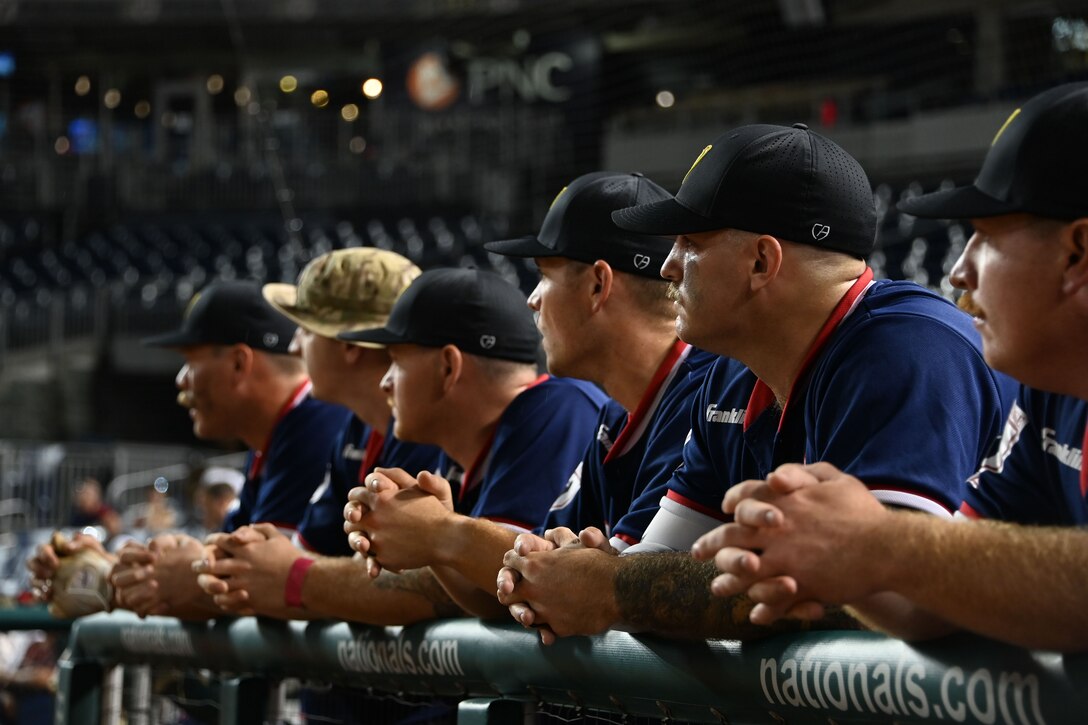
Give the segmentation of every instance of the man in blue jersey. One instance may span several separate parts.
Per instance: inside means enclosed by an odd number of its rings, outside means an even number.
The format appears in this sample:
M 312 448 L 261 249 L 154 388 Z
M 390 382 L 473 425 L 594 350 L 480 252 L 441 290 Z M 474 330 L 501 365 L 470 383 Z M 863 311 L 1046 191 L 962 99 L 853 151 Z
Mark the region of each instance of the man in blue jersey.
M 312 496 L 293 539 L 293 546 L 273 529 L 259 525 L 231 536 L 223 534 L 209 538 L 217 546 L 212 555 L 235 557 L 227 566 L 245 566 L 252 582 L 261 576 L 263 585 L 245 590 L 246 607 L 255 611 L 280 612 L 292 564 L 307 552 L 321 556 L 353 556 L 343 525 L 343 511 L 350 490 L 362 482 L 364 475 L 378 466 L 399 466 L 413 471 L 436 470 L 441 464 L 441 451 L 437 447 L 404 442 L 393 435 L 392 411 L 379 383 L 391 364 L 388 352 L 382 346 L 354 344 L 336 339 L 345 331 L 383 327 L 397 298 L 421 272 L 413 263 L 398 254 L 373 248 L 351 248 L 330 252 L 311 261 L 300 275 L 298 285 L 268 284 L 263 288 L 266 300 L 298 326 L 291 348 L 304 359 L 317 398 L 345 406 L 355 414 L 337 437 L 325 480 Z M 226 582 L 210 573 L 210 567 L 198 566 L 201 587 L 214 597 L 228 593 Z M 233 597 L 224 597 L 226 605 L 240 597 L 237 586 Z
M 330 556 L 353 554 L 343 530 L 343 510 L 349 490 L 359 485 L 374 467 L 401 467 L 410 471 L 437 470 L 441 450 L 402 441 L 392 435 L 393 416 L 380 382 L 390 364 L 389 354 L 382 346 L 350 343 L 337 340 L 336 335 L 349 331 L 383 327 L 396 300 L 421 270 L 399 254 L 374 248 L 352 248 L 333 251 L 310 262 L 300 275 L 298 285 L 266 284 L 263 291 L 268 302 L 298 325 L 292 347 L 305 361 L 316 398 L 345 406 L 355 414 L 336 443 L 326 480 L 314 494 L 295 535 L 296 543 L 309 551 Z
M 382 384 L 393 405 L 394 435 L 401 440 L 440 446 L 447 456 L 443 468 L 458 484 L 453 491 L 445 477 L 421 473 L 419 491 L 411 474 L 412 489 L 387 491 L 402 498 L 427 497 L 442 490 L 441 503 L 466 516 L 494 521 L 518 531 L 530 530 L 543 517 L 583 455 L 605 396 L 589 384 L 537 375 L 535 363 L 539 338 L 521 292 L 493 273 L 462 269 L 442 269 L 426 272 L 412 283 L 394 306 L 386 327 L 343 333 L 340 339 L 386 346 L 392 362 Z M 398 574 L 387 571 L 371 580 L 364 560 L 295 556 L 286 587 L 279 578 L 270 585 L 266 577 L 229 559 L 212 563 L 208 572 L 229 577 L 216 601 L 236 610 L 295 617 L 336 617 L 374 624 L 399 624 L 460 613 L 443 587 L 466 586 L 456 574 L 420 564 Z
M 667 198 L 667 192 L 642 175 L 596 172 L 575 179 L 555 197 L 538 235 L 486 244 L 485 249 L 506 255 L 535 258 L 541 278 L 528 300 L 541 332 L 549 373 L 597 382 L 613 399 L 603 408 L 594 428 L 595 438 L 587 439 L 588 453 L 543 521 L 534 526 L 537 534 L 554 528 L 556 537 L 589 528 L 618 551 L 638 542 L 656 510 L 669 476 L 679 463 L 683 441 L 689 428 L 690 402 L 714 357 L 677 340 L 666 285 L 657 273 L 669 247 L 668 240 L 623 232 L 613 225 L 610 212 L 633 204 Z M 390 558 L 401 566 L 436 557 L 474 582 L 486 605 L 473 611 L 481 615 L 502 612 L 493 596 L 496 573 L 517 535 L 512 529 L 446 512 L 436 500 L 415 503 L 415 516 L 392 514 L 399 501 L 369 496 L 372 509 L 359 526 L 381 539 L 382 559 Z M 447 532 L 427 550 L 427 530 Z
M 257 284 L 217 280 L 196 295 L 189 306 L 179 330 L 146 340 L 146 344 L 177 349 L 186 359 L 177 377 L 178 402 L 189 410 L 195 436 L 207 440 L 242 440 L 250 449 L 239 507 L 228 516 L 225 527 L 228 531 L 248 523 L 264 522 L 293 533 L 312 493 L 322 481 L 334 438 L 346 421 L 347 410 L 315 401 L 310 395 L 311 386 L 300 359 L 287 353 L 295 326 L 266 303 Z M 131 544 L 121 551 L 112 578 L 115 587 L 113 604 L 144 614 L 154 613 L 197 618 L 212 616 L 219 611 L 198 586 L 190 561 L 201 558 L 204 545 L 195 538 L 182 534 L 163 534 L 146 545 Z M 48 574 L 48 552 L 40 552 L 33 566 Z
M 593 580 L 613 582 L 595 609 L 570 616 L 570 608 L 555 600 L 544 614 L 536 601 L 511 612 L 524 623 L 547 623 L 558 633 L 587 633 L 617 625 L 683 636 L 746 637 L 767 633 L 747 624 L 747 599 L 715 600 L 707 587 L 714 567 L 660 549 L 686 550 L 697 537 L 717 525 L 720 502 L 728 487 L 785 462 L 829 460 L 867 477 L 874 500 L 950 518 L 964 497 L 964 481 L 998 436 L 1004 416 L 1001 380 L 986 366 L 969 319 L 948 302 L 914 284 L 874 280 L 864 261 L 875 240 L 875 211 L 869 182 L 859 164 L 837 145 L 802 126 L 745 125 L 718 138 L 697 157 L 675 198 L 615 212 L 616 224 L 636 232 L 677 235 L 661 273 L 676 285 L 677 330 L 682 340 L 745 363 L 749 372 L 719 363 L 707 374 L 681 467 L 669 483 L 669 492 L 639 547 L 617 559 L 589 549 L 564 549 L 565 562 L 549 562 L 517 550 L 508 554 L 509 573 L 534 581 L 548 566 L 567 566 L 580 559 L 587 593 Z M 567 596 L 577 602 L 581 590 L 572 587 Z
M 780 616 L 819 617 L 824 604 L 846 604 L 891 633 L 910 637 L 963 628 L 1025 646 L 1070 651 L 1088 650 L 1088 590 L 1081 575 L 1088 567 L 1088 534 L 1079 529 L 1088 523 L 1088 467 L 1084 466 L 1088 389 L 1082 367 L 1088 358 L 1088 181 L 1081 170 L 1088 161 L 1088 83 L 1057 86 L 1031 99 L 999 128 L 974 185 L 905 200 L 900 209 L 919 216 L 969 218 L 975 230 L 952 273 L 952 283 L 968 292 L 988 363 L 1023 382 L 997 450 L 971 479 L 961 511 L 967 522 L 912 516 L 874 506 L 860 481 L 827 464 L 782 467 L 762 481 L 749 481 L 730 492 L 723 506 L 738 522 L 705 536 L 695 547 L 698 557 L 712 558 L 725 573 L 713 585 L 723 596 L 746 591 L 760 604 L 751 616 L 768 622 Z M 887 606 L 873 610 L 872 598 L 881 597 Z M 950 480 L 960 472 L 949 466 Z

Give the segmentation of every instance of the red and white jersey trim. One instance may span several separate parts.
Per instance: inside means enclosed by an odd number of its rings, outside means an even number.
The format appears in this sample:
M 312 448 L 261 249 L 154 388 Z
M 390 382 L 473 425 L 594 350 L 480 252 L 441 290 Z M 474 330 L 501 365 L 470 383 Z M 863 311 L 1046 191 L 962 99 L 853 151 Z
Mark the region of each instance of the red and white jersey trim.
M 627 423 L 605 458 L 606 462 L 624 455 L 636 445 L 647 430 L 656 410 L 680 368 L 691 352 L 691 346 L 681 341 L 677 340 L 651 381 L 637 410 L 630 414 Z M 651 393 L 653 398 L 646 399 Z

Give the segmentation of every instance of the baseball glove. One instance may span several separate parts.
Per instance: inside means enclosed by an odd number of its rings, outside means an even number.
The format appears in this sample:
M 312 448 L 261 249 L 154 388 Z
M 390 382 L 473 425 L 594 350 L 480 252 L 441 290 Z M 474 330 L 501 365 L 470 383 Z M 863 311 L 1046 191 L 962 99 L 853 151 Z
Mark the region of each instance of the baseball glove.
M 48 609 L 52 615 L 61 618 L 73 618 L 109 609 L 114 589 L 108 580 L 114 563 L 99 551 L 89 548 L 72 550 L 67 539 L 58 532 L 54 532 L 51 543 L 60 561 L 52 580 L 52 599 Z

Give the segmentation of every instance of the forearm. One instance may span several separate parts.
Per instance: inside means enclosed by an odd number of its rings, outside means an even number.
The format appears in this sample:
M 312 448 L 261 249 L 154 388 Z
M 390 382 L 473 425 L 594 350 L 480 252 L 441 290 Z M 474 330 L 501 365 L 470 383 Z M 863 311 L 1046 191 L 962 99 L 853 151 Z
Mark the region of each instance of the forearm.
M 482 618 L 503 618 L 508 616 L 508 609 L 496 600 L 493 584 L 492 591 L 488 592 L 484 591 L 457 571 L 443 566 L 435 566 L 431 568 L 435 577 L 457 606 L 470 615 Z
M 302 589 L 302 602 L 305 609 L 317 617 L 343 619 L 373 625 L 401 625 L 429 619 L 459 616 L 463 613 L 428 569 L 414 569 L 396 575 L 384 570 L 376 579 L 369 578 L 364 560 L 338 557 L 319 560 L 310 568 Z
M 837 629 L 857 627 L 857 623 L 837 610 L 824 621 L 809 625 L 790 620 L 781 620 L 770 627 L 752 624 L 747 617 L 754 604 L 745 595 L 722 598 L 713 595 L 710 590 L 710 582 L 718 572 L 712 563 L 696 562 L 690 555 L 682 553 L 647 553 L 620 557 L 621 565 L 614 578 L 614 592 L 619 615 L 618 627 L 635 631 L 651 631 L 665 636 L 688 639 L 756 639 L 780 632 L 809 628 Z
M 450 522 L 445 539 L 446 545 L 436 552 L 436 564 L 454 570 L 463 577 L 462 590 L 470 584 L 494 601 L 497 573 L 502 566 L 505 553 L 513 548 L 517 533 L 491 521 L 456 515 Z
M 887 587 L 907 598 L 916 606 L 961 628 L 1028 647 L 1069 651 L 1088 650 L 1088 585 L 1082 575 L 1088 568 L 1088 532 L 1070 528 L 1025 527 L 991 522 L 948 522 L 913 513 L 897 513 L 893 525 L 880 532 L 885 540 L 877 545 L 890 552 Z
M 901 595 L 893 592 L 880 592 L 844 608 L 867 629 L 878 631 L 909 641 L 920 641 L 942 636 L 955 632 L 958 628 L 942 618 L 922 609 Z

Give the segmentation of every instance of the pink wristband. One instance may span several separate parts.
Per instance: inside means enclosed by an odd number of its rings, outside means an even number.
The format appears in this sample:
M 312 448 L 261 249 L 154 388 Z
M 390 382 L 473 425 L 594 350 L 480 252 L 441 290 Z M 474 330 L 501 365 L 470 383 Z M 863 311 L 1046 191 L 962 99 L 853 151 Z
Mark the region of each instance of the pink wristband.
M 314 559 L 306 557 L 299 557 L 293 563 L 290 569 L 284 589 L 284 600 L 287 607 L 303 608 L 302 595 L 303 584 L 309 569 L 314 563 Z

